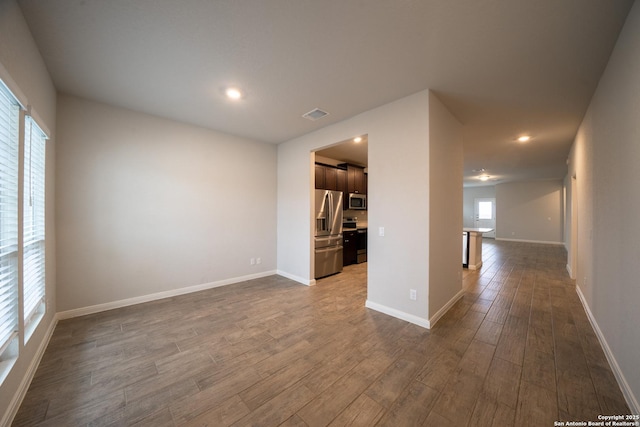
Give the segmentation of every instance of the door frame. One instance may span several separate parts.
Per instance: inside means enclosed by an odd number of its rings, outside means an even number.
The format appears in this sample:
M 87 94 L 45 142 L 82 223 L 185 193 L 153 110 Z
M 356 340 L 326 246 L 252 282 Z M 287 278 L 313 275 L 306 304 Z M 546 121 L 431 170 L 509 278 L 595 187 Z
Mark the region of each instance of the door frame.
M 496 220 L 496 197 L 482 197 L 480 198 L 474 198 L 474 224 L 477 229 L 478 225 L 478 208 L 479 202 L 486 201 L 491 201 L 492 203 L 493 231 L 488 233 L 483 233 L 483 237 L 491 238 L 495 238 L 496 236 L 497 221 Z

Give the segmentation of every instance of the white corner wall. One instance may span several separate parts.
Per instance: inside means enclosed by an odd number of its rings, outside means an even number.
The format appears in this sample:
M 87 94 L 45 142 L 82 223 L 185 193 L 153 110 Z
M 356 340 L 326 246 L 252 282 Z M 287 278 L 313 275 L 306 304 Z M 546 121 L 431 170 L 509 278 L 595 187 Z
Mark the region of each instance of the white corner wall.
M 461 236 L 463 225 L 463 160 L 462 125 L 449 111 L 434 94 L 430 92 L 429 105 L 429 190 L 429 220 L 430 224 L 429 251 L 429 317 L 431 327 L 438 319 L 462 294 L 462 251 Z
M 278 148 L 278 273 L 308 284 L 313 282 L 311 265 L 313 252 L 311 203 L 313 186 L 311 152 L 357 135 L 368 134 L 368 227 L 368 306 L 418 324 L 428 326 L 429 238 L 429 91 L 423 91 L 282 144 Z M 418 301 L 409 301 L 409 289 L 417 289 Z M 385 227 L 385 237 L 378 236 L 379 227 Z M 412 206 L 406 207 L 409 199 Z
M 57 203 L 58 250 L 58 311 L 81 313 L 93 307 L 105 308 L 202 287 L 214 286 L 274 273 L 276 266 L 276 146 L 239 138 L 202 128 L 68 96 L 61 95 L 58 102 Z M 261 264 L 250 265 L 250 259 L 261 257 Z
M 640 252 L 640 142 L 640 5 L 636 2 L 632 8 L 575 139 L 570 156 L 568 177 L 577 176 L 577 248 L 569 247 L 572 252 L 577 251 L 577 288 L 633 413 L 640 413 L 638 401 L 640 394 L 640 370 L 638 366 L 640 359 L 640 311 L 637 306 L 640 299 L 640 264 L 637 259 Z
M 551 180 L 547 181 L 528 181 L 496 184 L 496 239 L 555 244 L 563 244 L 564 240 L 563 230 L 564 220 L 564 186 L 562 180 Z
M 2 0 L 0 4 L 0 77 L 10 81 L 5 81 L 12 90 L 21 92 L 32 109 L 40 125 L 49 129 L 51 139 L 47 142 L 46 167 L 46 312 L 28 342 L 20 342 L 19 354 L 17 360 L 0 386 L 0 425 L 4 425 L 12 419 L 29 384 L 55 324 L 56 301 L 56 247 L 55 224 L 55 196 L 56 102 L 56 92 L 35 42 L 32 37 L 19 7 L 14 0 Z

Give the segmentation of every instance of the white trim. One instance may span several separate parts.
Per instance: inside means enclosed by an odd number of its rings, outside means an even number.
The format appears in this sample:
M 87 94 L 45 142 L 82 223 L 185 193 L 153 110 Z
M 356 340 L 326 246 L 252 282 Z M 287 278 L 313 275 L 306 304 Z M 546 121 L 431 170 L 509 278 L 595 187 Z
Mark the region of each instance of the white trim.
M 364 306 L 374 310 L 388 315 L 411 323 L 422 327 L 430 330 L 430 324 L 429 320 L 408 313 L 389 307 L 367 300 Z
M 21 105 L 20 105 L 23 110 L 27 108 L 28 104 L 29 104 L 28 99 L 20 89 L 11 76 L 7 69 L 0 63 L 0 78 L 3 82 L 6 87 L 10 90 L 17 100 Z
M 8 407 L 3 417 L 0 421 L 0 426 L 9 426 L 15 417 L 26 394 L 33 378 L 36 372 L 40 362 L 48 345 L 58 322 L 58 318 L 54 315 L 51 322 L 30 363 L 25 374 L 24 375 L 21 382 L 8 406 Z
M 574 279 L 574 277 L 570 264 L 566 264 L 566 268 L 568 272 L 570 278 Z
M 315 279 L 305 279 L 301 277 L 285 272 L 281 270 L 277 270 L 276 273 L 277 274 L 284 277 L 302 284 L 308 286 L 313 286 L 317 283 Z
M 461 298 L 464 296 L 465 292 L 462 288 L 455 296 L 451 299 L 431 317 L 429 322 L 431 326 L 435 326 L 436 322 Z
M 589 320 L 604 351 L 606 357 L 610 365 L 623 394 L 632 414 L 640 414 L 640 406 L 620 367 L 617 362 L 595 318 L 592 313 L 580 288 L 576 284 L 576 291 L 583 306 Z
M 546 241 L 530 240 L 520 239 L 500 238 L 496 237 L 495 240 L 502 241 L 518 242 L 527 243 L 536 243 L 540 244 L 557 245 L 564 245 L 564 242 L 560 241 Z
M 468 264 L 468 267 L 466 267 L 470 270 L 477 270 L 481 268 L 482 266 L 482 262 L 477 263 L 479 264 Z
M 248 275 L 197 285 L 135 297 L 86 307 L 79 308 L 61 312 L 58 312 L 58 319 L 62 320 L 100 312 L 133 305 L 162 299 L 228 285 L 259 278 L 270 276 L 277 273 L 274 271 L 266 271 L 264 272 Z

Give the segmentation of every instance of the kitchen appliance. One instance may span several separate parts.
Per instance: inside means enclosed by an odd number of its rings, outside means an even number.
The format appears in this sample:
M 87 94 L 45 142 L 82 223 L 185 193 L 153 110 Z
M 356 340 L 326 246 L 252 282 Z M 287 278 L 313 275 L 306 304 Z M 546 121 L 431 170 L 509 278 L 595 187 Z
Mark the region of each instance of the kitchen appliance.
M 343 193 L 339 191 L 323 190 L 315 190 L 315 278 L 321 278 L 336 273 L 341 272 L 343 267 L 342 223 L 343 217 Z
M 358 236 L 357 237 L 357 264 L 367 262 L 367 228 L 359 229 L 357 231 Z
M 357 210 L 366 210 L 367 208 L 366 199 L 366 195 L 358 193 L 349 193 L 348 205 L 348 209 Z

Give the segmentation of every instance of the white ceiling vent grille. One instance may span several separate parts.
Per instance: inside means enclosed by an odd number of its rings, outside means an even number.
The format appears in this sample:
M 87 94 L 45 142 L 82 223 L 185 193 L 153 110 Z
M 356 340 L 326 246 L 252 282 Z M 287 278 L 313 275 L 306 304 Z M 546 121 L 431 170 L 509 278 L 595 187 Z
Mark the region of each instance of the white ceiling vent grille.
M 315 121 L 329 114 L 329 113 L 318 108 L 316 108 L 304 114 L 301 116 L 310 120 Z

